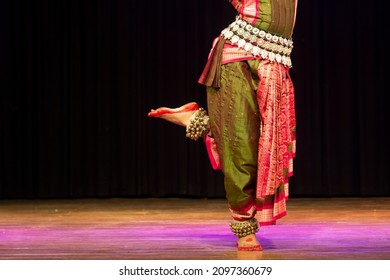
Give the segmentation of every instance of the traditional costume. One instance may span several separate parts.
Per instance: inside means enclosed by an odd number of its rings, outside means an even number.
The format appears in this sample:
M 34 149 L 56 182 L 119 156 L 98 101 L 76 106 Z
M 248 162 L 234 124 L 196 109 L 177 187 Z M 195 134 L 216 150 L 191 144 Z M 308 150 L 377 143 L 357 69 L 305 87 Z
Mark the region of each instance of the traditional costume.
M 280 218 L 286 215 L 286 202 L 289 196 L 289 178 L 294 170 L 292 161 L 295 156 L 295 135 L 296 123 L 294 103 L 294 88 L 288 71 L 292 66 L 290 55 L 293 47 L 292 37 L 297 9 L 297 0 L 229 0 L 237 12 L 236 18 L 214 41 L 205 67 L 198 81 L 207 87 L 207 100 L 208 112 L 193 102 L 175 109 L 164 107 L 150 112 L 149 116 L 158 116 L 170 114 L 191 112 L 185 135 L 193 140 L 204 139 L 213 169 L 220 169 L 224 175 L 224 183 L 228 204 L 233 220 L 229 228 L 240 238 L 256 233 L 259 229 L 259 225 L 272 225 Z M 256 244 L 249 246 L 237 246 L 243 250 L 261 250 L 261 244 Z M 253 238 L 249 237 L 246 243 Z
M 214 41 L 205 68 L 198 82 L 207 86 L 208 113 L 210 128 L 206 140 L 211 162 L 215 169 L 221 169 L 224 175 L 224 182 L 229 208 L 235 221 L 252 221 L 256 216 L 261 226 L 275 224 L 276 220 L 286 215 L 286 203 L 289 195 L 288 182 L 293 170 L 292 160 L 295 155 L 295 136 L 296 122 L 294 104 L 294 88 L 288 71 L 292 66 L 290 57 L 293 46 L 292 37 L 297 8 L 297 0 L 230 0 L 238 14 L 236 20 L 226 27 Z M 204 134 L 204 129 L 200 134 Z

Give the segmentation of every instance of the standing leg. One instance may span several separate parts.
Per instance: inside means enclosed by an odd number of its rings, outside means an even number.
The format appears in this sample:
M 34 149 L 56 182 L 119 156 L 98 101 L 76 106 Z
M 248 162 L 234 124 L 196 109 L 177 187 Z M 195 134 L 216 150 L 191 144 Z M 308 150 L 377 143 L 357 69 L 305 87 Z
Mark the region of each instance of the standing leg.
M 245 250 L 262 250 L 256 238 L 255 233 L 258 229 L 258 224 L 255 218 L 256 210 L 255 197 L 256 193 L 257 161 L 260 120 L 257 102 L 256 91 L 258 82 L 257 69 L 250 69 L 248 62 L 234 62 L 222 66 L 221 73 L 221 84 L 219 88 L 208 87 L 207 92 L 211 131 L 216 142 L 224 176 L 224 185 L 229 208 L 233 219 L 231 226 L 232 230 L 238 237 L 238 248 Z M 240 233 L 245 228 L 249 234 L 247 235 Z

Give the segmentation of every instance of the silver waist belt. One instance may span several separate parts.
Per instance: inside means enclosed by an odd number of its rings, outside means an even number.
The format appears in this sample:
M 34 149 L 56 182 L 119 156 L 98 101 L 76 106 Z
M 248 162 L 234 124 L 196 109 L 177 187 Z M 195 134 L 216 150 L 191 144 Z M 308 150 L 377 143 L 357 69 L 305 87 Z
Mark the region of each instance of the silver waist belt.
M 293 43 L 292 39 L 285 38 L 265 31 L 255 27 L 237 16 L 235 21 L 221 32 L 225 39 L 230 41 L 233 45 L 237 45 L 241 49 L 243 49 L 254 56 L 269 60 L 273 63 L 275 61 L 291 68 L 292 64 L 290 56 L 293 47 Z

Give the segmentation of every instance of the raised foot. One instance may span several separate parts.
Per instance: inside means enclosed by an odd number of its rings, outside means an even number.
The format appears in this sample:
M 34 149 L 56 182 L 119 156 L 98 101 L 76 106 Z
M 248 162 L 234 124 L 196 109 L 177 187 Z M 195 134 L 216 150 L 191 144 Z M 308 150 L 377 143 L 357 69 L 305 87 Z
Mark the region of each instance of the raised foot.
M 151 110 L 148 114 L 149 117 L 161 118 L 170 122 L 183 126 L 187 126 L 190 118 L 199 108 L 198 104 L 195 102 L 190 102 L 188 103 L 183 105 L 179 107 L 175 108 L 164 107 L 160 107 L 156 109 L 151 109 Z
M 157 109 L 151 109 L 151 110 L 148 114 L 149 117 L 160 117 L 165 114 L 169 114 L 182 113 L 190 111 L 194 111 L 198 110 L 199 107 L 197 103 L 195 102 L 192 102 L 188 103 L 176 108 L 162 107 L 161 107 Z

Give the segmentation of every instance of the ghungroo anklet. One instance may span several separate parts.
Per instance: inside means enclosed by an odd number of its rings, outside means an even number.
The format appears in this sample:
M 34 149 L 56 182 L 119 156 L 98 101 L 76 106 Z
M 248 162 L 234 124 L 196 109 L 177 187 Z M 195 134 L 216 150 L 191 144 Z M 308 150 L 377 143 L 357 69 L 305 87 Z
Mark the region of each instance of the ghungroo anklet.
M 258 222 L 256 218 L 253 218 L 250 220 L 242 222 L 236 221 L 232 222 L 230 225 L 231 230 L 234 234 L 235 235 L 239 237 L 244 237 L 248 235 L 257 233 L 259 230 L 259 226 Z
M 209 118 L 205 109 L 201 108 L 200 108 L 191 116 L 190 121 L 186 128 L 186 137 L 187 137 L 193 140 L 197 140 L 199 137 L 203 137 L 208 133 L 209 129 Z

